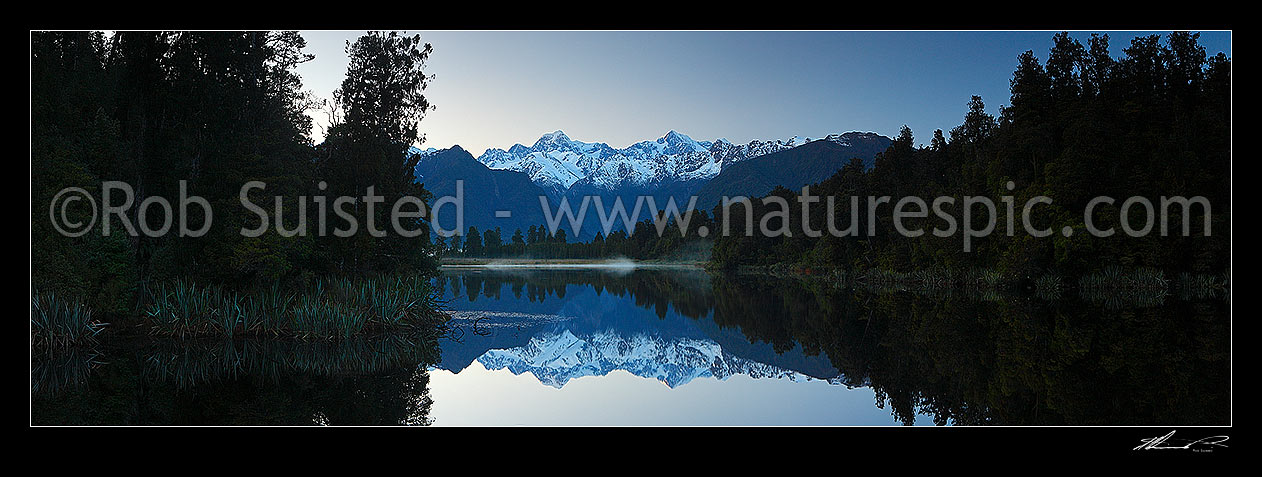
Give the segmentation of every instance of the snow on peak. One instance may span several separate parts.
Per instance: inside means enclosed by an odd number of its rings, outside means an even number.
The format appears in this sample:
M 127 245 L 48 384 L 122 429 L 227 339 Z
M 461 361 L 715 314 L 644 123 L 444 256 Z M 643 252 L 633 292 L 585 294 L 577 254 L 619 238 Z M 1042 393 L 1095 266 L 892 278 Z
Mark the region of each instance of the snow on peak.
M 432 147 L 424 149 L 423 150 L 419 148 L 414 146 L 410 146 L 407 154 L 414 155 L 419 155 L 423 157 L 430 155 L 439 151 L 438 149 Z M 459 147 L 458 145 L 454 147 Z
M 688 136 L 677 132 L 675 130 L 671 130 L 661 138 L 655 141 L 666 146 L 664 152 L 669 155 L 677 155 L 704 152 L 708 149 Z
M 734 144 L 723 138 L 712 141 L 697 141 L 684 134 L 672 129 L 658 139 L 641 141 L 621 149 L 615 149 L 604 143 L 589 143 L 572 140 L 561 129 L 545 134 L 529 148 L 518 144 L 508 149 L 489 149 L 477 159 L 489 168 L 512 170 L 527 173 L 535 183 L 550 190 L 565 191 L 581 180 L 609 191 L 627 185 L 641 186 L 672 181 L 706 180 L 716 176 L 729 164 L 799 146 L 809 142 L 809 138 L 798 136 L 784 140 L 763 141 L 755 140 L 743 145 Z M 827 139 L 846 145 L 846 139 L 856 132 L 839 135 L 829 135 Z
M 529 372 L 543 384 L 559 389 L 571 380 L 586 376 L 603 376 L 614 370 L 622 370 L 643 378 L 654 379 L 674 388 L 698 378 L 713 378 L 721 380 L 739 374 L 756 378 L 787 379 L 793 381 L 810 381 L 815 379 L 801 373 L 735 356 L 711 340 L 688 338 L 671 338 L 646 334 L 622 335 L 610 330 L 577 336 L 567 329 L 533 336 L 524 346 L 490 350 L 476 360 L 489 370 L 506 369 L 517 375 Z
M 551 146 L 558 146 L 570 144 L 571 140 L 562 130 L 555 130 L 557 131 L 545 134 L 534 144 L 533 148 L 537 150 L 545 149 Z

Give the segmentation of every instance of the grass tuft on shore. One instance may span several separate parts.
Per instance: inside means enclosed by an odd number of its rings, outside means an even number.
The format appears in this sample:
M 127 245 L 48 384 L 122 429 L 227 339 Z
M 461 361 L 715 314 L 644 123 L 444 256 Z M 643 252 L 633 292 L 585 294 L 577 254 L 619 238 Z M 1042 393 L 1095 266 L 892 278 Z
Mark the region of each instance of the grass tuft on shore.
M 436 291 L 428 281 L 420 277 L 393 276 L 358 279 L 333 278 L 320 280 L 301 292 L 286 292 L 274 287 L 243 295 L 214 286 L 203 286 L 181 280 L 160 284 L 149 289 L 144 318 L 151 334 L 184 338 L 207 336 L 269 336 L 324 340 L 345 339 L 367 333 L 386 333 L 433 325 L 445 321 L 438 310 Z
M 31 309 L 31 345 L 38 348 L 51 347 L 65 347 L 91 344 L 95 342 L 97 335 L 108 325 L 95 319 L 90 308 L 78 301 L 53 293 L 43 293 L 37 292 L 32 294 Z

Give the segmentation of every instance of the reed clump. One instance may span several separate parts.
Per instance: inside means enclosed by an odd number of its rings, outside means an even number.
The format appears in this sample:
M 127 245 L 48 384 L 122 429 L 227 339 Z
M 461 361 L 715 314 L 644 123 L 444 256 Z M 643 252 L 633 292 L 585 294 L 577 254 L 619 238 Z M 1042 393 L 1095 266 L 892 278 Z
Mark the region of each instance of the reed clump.
M 1209 274 L 1194 274 L 1183 271 L 1174 282 L 1175 294 L 1182 300 L 1199 300 L 1212 299 L 1227 293 L 1227 284 L 1224 277 L 1219 277 Z
M 905 272 L 876 268 L 850 274 L 838 269 L 825 277 L 835 286 L 842 288 L 854 288 L 876 293 L 909 292 L 929 297 L 945 297 L 955 293 L 963 293 L 973 299 L 988 301 L 1000 300 L 1004 295 L 1032 285 L 1035 297 L 1047 301 L 1063 300 L 1076 283 L 1079 297 L 1085 301 L 1112 308 L 1160 306 L 1172 294 L 1183 300 L 1190 301 L 1217 298 L 1230 299 L 1230 271 L 1221 275 L 1182 273 L 1174 280 L 1167 279 L 1164 271 L 1149 267 L 1124 268 L 1115 264 L 1072 280 L 1050 271 L 1033 279 L 1032 283 L 997 269 L 976 267 L 961 269 L 937 266 Z
M 68 390 L 80 389 L 86 384 L 93 369 L 101 364 L 100 356 L 95 347 L 72 346 L 59 348 L 50 348 L 31 353 L 31 392 L 35 395 L 55 395 Z
M 43 293 L 37 292 L 32 294 L 31 309 L 31 343 L 34 348 L 66 347 L 95 344 L 97 335 L 108 325 L 94 318 L 92 310 L 81 302 L 53 293 Z
M 1061 276 L 1053 274 L 1048 274 L 1038 277 L 1034 282 L 1034 291 L 1036 297 L 1045 301 L 1054 301 L 1058 300 L 1063 296 L 1064 288 L 1063 280 Z
M 886 292 L 907 291 L 909 287 L 910 278 L 909 274 L 885 269 L 870 269 L 857 276 L 856 285 L 862 288 L 872 291 Z
M 151 334 L 184 338 L 206 336 L 256 336 L 293 337 L 303 339 L 344 339 L 367 333 L 392 333 L 441 324 L 445 317 L 438 311 L 436 292 L 431 283 L 421 277 L 376 277 L 356 280 L 340 278 L 318 280 L 310 287 L 299 292 L 285 291 L 276 286 L 247 294 L 226 291 L 219 286 L 203 286 L 180 280 L 158 285 L 149 289 L 145 317 Z
M 987 291 L 996 291 L 1007 285 L 1003 275 L 997 271 L 982 269 L 971 269 L 960 272 L 949 267 L 935 266 L 907 273 L 882 269 L 871 269 L 857 275 L 854 281 L 854 286 L 869 291 L 881 293 L 896 292 L 910 292 L 933 297 L 942 297 L 949 296 L 958 290 L 976 294 Z
M 1125 306 L 1157 306 L 1163 304 L 1169 293 L 1169 283 L 1163 271 L 1148 267 L 1125 269 L 1113 264 L 1101 270 L 1082 276 L 1078 282 L 1079 294 L 1084 300 L 1114 308 Z
M 1008 284 L 1009 280 L 1005 274 L 997 270 L 986 268 L 980 268 L 974 267 L 966 270 L 962 273 L 961 280 L 961 284 L 966 290 L 981 291 L 996 291 L 1004 288 Z

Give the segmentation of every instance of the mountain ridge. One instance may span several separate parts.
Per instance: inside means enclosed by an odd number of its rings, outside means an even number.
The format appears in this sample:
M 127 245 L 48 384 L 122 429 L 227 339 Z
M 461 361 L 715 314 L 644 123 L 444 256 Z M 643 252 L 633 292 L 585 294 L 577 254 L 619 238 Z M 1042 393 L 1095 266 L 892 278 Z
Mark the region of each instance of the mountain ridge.
M 586 197 L 600 197 L 607 210 L 619 198 L 630 213 L 639 197 L 652 197 L 659 208 L 673 200 L 682 211 L 696 195 L 696 207 L 708 210 L 716 205 L 720 196 L 761 197 L 778 185 L 793 188 L 824 180 L 856 156 L 870 169 L 875 156 L 893 143 L 890 138 L 871 132 L 832 134 L 817 140 L 796 136 L 785 140 L 755 141 L 737 145 L 721 138 L 714 141 L 698 141 L 673 129 L 654 141 L 641 141 L 619 150 L 604 143 L 575 141 L 559 130 L 544 134 L 529 147 L 516 143 L 508 149 L 489 149 L 477 158 L 457 145 L 443 150 L 412 148 L 412 152 L 421 156 L 415 171 L 417 181 L 435 183 L 438 187 L 430 190 L 438 197 L 454 192 L 454 179 L 463 174 L 477 178 L 466 182 L 465 191 L 479 191 L 467 214 L 465 228 L 472 224 L 480 229 L 499 226 L 511 234 L 514 228 L 543 224 L 546 220 L 537 198 L 544 196 L 554 212 L 563 198 L 576 213 Z M 588 241 L 601 229 L 596 209 L 589 207 L 577 233 L 564 219 L 561 226 L 572 239 Z M 512 210 L 510 221 L 492 217 L 495 210 Z M 647 219 L 653 211 L 644 206 L 632 221 Z M 443 156 L 445 167 L 435 167 L 434 156 Z
M 739 145 L 720 138 L 713 141 L 698 141 L 673 129 L 657 139 L 640 141 L 618 150 L 602 142 L 584 142 L 570 139 L 561 129 L 544 134 L 530 148 L 517 143 L 507 149 L 489 148 L 476 159 L 491 169 L 512 170 L 528 174 L 533 182 L 559 198 L 581 181 L 587 186 L 610 191 L 629 186 L 649 188 L 662 184 L 712 179 L 733 163 L 800 146 L 814 140 L 798 135 L 784 140 L 755 140 Z M 850 132 L 841 134 L 832 134 L 820 139 L 846 145 L 856 138 L 879 136 L 874 133 Z

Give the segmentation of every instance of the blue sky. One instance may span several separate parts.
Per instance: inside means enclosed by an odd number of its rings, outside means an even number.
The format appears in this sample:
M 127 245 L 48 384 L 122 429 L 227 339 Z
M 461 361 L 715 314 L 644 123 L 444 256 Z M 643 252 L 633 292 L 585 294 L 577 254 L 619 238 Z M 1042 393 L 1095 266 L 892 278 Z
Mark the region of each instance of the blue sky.
M 1019 54 L 1029 49 L 1045 61 L 1054 31 L 982 32 L 520 32 L 415 31 L 434 47 L 426 72 L 436 75 L 425 94 L 437 108 L 419 124 L 427 147 L 445 148 L 458 144 L 476 155 L 491 147 L 507 148 L 515 143 L 532 144 L 541 134 L 560 129 L 573 139 L 624 147 L 641 140 L 658 138 L 673 129 L 703 141 L 722 137 L 739 144 L 755 139 L 782 139 L 797 135 L 815 138 L 846 131 L 871 131 L 893 137 L 904 123 L 912 128 L 918 143 L 927 143 L 934 129 L 948 130 L 960 123 L 971 95 L 982 95 L 991 114 L 1009 101 L 1009 82 Z M 326 99 L 343 79 L 347 62 L 343 47 L 364 32 L 340 31 L 302 31 L 316 59 L 299 67 L 306 88 Z M 1202 31 L 1200 41 L 1210 56 L 1222 51 L 1231 57 L 1231 32 Z M 1109 32 L 1114 57 L 1118 57 L 1133 37 L 1161 32 Z M 1085 44 L 1091 32 L 1070 32 Z M 324 115 L 312 114 L 321 123 Z M 321 137 L 319 126 L 312 136 Z

